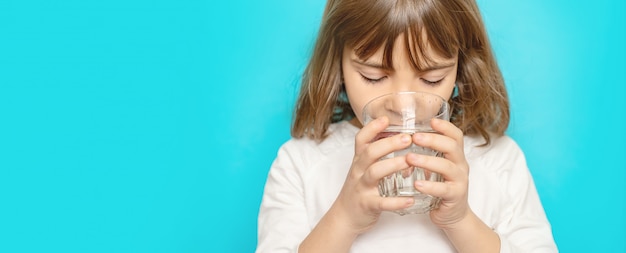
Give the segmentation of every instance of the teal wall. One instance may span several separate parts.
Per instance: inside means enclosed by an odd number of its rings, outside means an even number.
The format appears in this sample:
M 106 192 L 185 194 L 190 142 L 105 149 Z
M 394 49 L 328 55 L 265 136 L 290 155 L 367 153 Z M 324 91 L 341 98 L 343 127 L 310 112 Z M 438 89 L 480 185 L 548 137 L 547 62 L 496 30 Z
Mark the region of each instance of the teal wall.
M 256 241 L 256 218 L 266 174 L 280 144 L 289 138 L 289 124 L 300 75 L 307 61 L 324 4 L 322 0 L 216 1 L 75 0 L 67 1 L 1 0 L 0 5 L 0 252 L 253 252 Z M 484 17 L 510 91 L 513 117 L 509 133 L 523 147 L 562 252 L 625 252 L 625 177 L 626 136 L 624 132 L 626 33 L 625 3 L 617 0 L 580 1 L 509 1 L 481 0 Z

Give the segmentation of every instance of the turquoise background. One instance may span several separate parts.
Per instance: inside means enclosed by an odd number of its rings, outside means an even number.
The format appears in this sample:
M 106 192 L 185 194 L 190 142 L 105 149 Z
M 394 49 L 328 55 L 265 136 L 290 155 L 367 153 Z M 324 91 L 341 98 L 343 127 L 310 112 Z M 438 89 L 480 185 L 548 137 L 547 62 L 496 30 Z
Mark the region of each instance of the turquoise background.
M 321 0 L 216 1 L 74 0 L 68 1 L 0 0 L 0 252 L 254 252 L 256 241 L 256 220 L 266 174 L 280 144 L 289 139 L 289 125 L 300 76 L 307 62 L 325 2 Z M 480 0 L 479 3 L 510 92 L 513 116 L 509 132 L 524 150 L 554 232 L 554 236 L 562 252 L 625 252 L 625 126 L 626 12 L 624 1 L 539 0 L 513 1 Z

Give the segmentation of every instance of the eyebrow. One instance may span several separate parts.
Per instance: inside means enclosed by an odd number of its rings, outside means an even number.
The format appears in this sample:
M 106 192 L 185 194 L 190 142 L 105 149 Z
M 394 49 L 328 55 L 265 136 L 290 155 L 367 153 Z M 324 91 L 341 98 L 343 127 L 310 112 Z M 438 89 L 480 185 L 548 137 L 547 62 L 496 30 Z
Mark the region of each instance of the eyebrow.
M 419 71 L 421 71 L 425 72 L 430 71 L 442 69 L 453 67 L 456 63 L 454 62 L 445 62 L 441 63 L 435 63 L 434 65 L 430 65 Z M 383 66 L 383 65 L 379 63 L 375 63 L 371 62 L 363 61 L 356 59 L 353 58 L 352 61 L 353 62 L 360 65 L 368 67 L 383 69 L 388 69 L 384 67 Z
M 358 59 L 352 58 L 354 59 L 351 59 L 353 63 L 357 63 L 356 64 L 368 67 L 383 69 L 385 68 L 380 63 L 376 63 L 364 61 L 362 61 Z

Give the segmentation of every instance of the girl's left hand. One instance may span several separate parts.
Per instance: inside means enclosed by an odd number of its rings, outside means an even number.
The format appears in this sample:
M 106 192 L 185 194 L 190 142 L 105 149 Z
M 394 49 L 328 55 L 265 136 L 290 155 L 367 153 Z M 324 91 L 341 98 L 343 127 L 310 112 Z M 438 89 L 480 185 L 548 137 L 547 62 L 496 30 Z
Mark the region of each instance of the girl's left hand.
M 437 209 L 431 210 L 430 215 L 432 222 L 439 227 L 443 229 L 447 229 L 452 228 L 466 217 L 471 214 L 468 202 L 468 182 L 469 166 L 464 155 L 463 133 L 460 129 L 448 121 L 437 119 L 431 120 L 431 126 L 437 133 L 417 133 L 413 135 L 413 141 L 416 145 L 430 148 L 443 153 L 443 157 L 428 156 L 411 153 L 407 155 L 407 162 L 414 166 L 423 168 L 438 173 L 443 176 L 444 182 L 438 182 L 422 181 L 416 182 L 415 186 L 419 191 L 433 196 L 440 197 L 441 201 Z

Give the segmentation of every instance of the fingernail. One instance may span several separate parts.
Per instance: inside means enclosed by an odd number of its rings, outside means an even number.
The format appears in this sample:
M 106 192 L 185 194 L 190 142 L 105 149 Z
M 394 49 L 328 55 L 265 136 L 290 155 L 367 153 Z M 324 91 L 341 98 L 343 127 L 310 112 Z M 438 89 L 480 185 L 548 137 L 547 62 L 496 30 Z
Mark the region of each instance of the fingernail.
M 401 139 L 402 142 L 405 143 L 409 143 L 411 141 L 411 137 L 408 135 L 403 135 Z
M 425 185 L 423 181 L 418 181 L 415 183 L 417 187 L 422 188 L 420 187 L 424 187 L 424 185 Z
M 410 206 L 414 204 L 414 198 L 410 197 L 412 198 L 407 198 L 406 203 L 406 205 Z
M 382 125 L 386 124 L 387 120 L 387 117 L 383 116 L 384 117 L 381 117 L 378 119 L 381 125 Z
M 424 138 L 424 134 L 420 133 L 415 133 L 414 135 L 413 133 L 413 138 L 415 138 L 415 140 L 422 140 Z
M 421 156 L 414 153 L 411 153 L 407 154 L 408 157 L 411 162 L 419 164 L 420 163 L 424 160 L 423 159 Z

